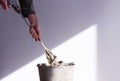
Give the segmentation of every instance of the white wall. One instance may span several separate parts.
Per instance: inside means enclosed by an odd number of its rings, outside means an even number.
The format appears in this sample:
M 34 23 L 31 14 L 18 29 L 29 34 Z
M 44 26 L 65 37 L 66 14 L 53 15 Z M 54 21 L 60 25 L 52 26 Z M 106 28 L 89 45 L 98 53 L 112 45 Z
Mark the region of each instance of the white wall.
M 81 80 L 86 81 L 87 79 L 85 78 L 92 79 L 88 81 L 92 81 L 97 79 L 97 81 L 120 81 L 119 74 L 120 72 L 119 67 L 120 69 L 119 61 L 120 53 L 119 49 L 120 45 L 119 43 L 120 39 L 119 35 L 120 25 L 119 20 L 120 22 L 120 8 L 119 10 L 120 5 L 120 1 L 118 0 L 43 0 L 36 0 L 34 2 L 38 17 L 39 17 L 42 31 L 43 40 L 47 46 L 51 49 L 56 47 L 62 44 L 67 40 L 72 38 L 80 33 L 84 32 L 92 26 L 96 24 L 97 28 L 97 41 L 94 40 L 91 42 L 97 43 L 97 47 L 94 51 L 94 49 L 89 50 L 90 55 L 94 54 L 93 53 L 97 54 L 97 73 L 97 77 L 91 76 L 92 77 L 89 76 L 92 72 L 86 78 L 87 75 L 85 73 L 84 75 L 84 78 L 80 77 L 75 80 Z M 3 81 L 9 80 L 7 81 L 13 80 L 11 81 L 17 80 L 16 77 L 19 78 L 17 79 L 22 78 L 22 80 L 29 80 L 33 81 L 33 79 L 38 80 L 36 64 L 40 61 L 40 62 L 45 61 L 43 56 L 42 55 L 44 51 L 42 47 L 37 43 L 33 41 L 29 34 L 27 26 L 25 25 L 23 20 L 12 10 L 6 11 L 2 11 L 4 10 L 0 9 L 0 61 L 0 77 Z M 77 60 L 82 54 L 83 52 L 83 55 L 89 54 L 85 52 L 78 51 L 77 55 L 74 59 L 80 64 Z M 82 77 L 84 72 L 83 68 L 88 68 L 84 67 L 76 68 L 81 70 L 81 75 Z M 92 40 L 91 37 L 86 42 L 82 43 L 83 45 L 89 43 L 91 43 L 89 45 L 91 46 L 92 43 L 88 41 Z M 79 48 L 81 50 L 85 50 L 90 48 L 91 47 L 86 47 L 84 48 Z M 77 43 L 78 47 L 82 47 L 81 43 Z M 16 76 L 18 75 L 22 73 L 22 75 L 24 71 L 25 72 L 23 76 Z M 87 59 L 87 62 L 81 62 L 86 65 L 89 61 Z M 81 39 L 81 41 L 85 41 L 87 39 Z M 71 45 L 76 45 L 73 41 Z M 89 71 L 94 71 L 91 69 L 89 69 Z M 27 76 L 31 77 L 33 78 L 27 78 Z M 75 50 L 78 48 L 73 48 Z M 99 53 L 94 53 L 97 51 Z M 28 76 L 27 74 L 32 74 Z M 65 56 L 63 55 L 61 54 L 61 56 Z M 64 50 L 62 49 L 65 54 Z M 95 47 L 95 45 L 92 46 Z M 65 59 L 65 57 L 62 58 Z M 92 68 L 92 63 L 91 66 Z M 13 75 L 14 77 L 11 76 Z

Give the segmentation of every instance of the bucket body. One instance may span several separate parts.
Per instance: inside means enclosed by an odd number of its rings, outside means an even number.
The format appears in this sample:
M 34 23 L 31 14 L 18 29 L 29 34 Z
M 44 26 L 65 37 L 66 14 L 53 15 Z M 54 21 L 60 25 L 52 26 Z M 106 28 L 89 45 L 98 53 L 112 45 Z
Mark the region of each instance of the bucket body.
M 37 64 L 39 73 L 40 81 L 73 81 L 74 67 L 74 65 L 69 65 L 68 63 L 68 65 L 54 66 L 48 66 L 44 64 L 38 64 L 38 66 Z

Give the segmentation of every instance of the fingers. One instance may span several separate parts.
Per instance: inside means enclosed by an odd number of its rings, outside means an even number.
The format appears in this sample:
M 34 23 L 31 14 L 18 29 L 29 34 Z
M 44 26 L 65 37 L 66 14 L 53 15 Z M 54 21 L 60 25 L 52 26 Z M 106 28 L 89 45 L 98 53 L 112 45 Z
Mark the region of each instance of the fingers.
M 37 35 L 37 38 L 40 42 L 41 38 L 40 26 L 36 27 L 35 27 Z
M 40 33 L 40 26 L 39 25 L 37 16 L 34 14 L 30 14 L 28 17 L 28 19 L 30 23 L 30 33 L 32 36 L 36 41 L 40 41 L 41 38 Z
M 35 41 L 40 41 L 40 31 L 39 27 L 30 27 L 30 30 L 29 28 L 30 34 L 33 36 L 31 37 L 35 39 Z
M 0 0 L 0 5 L 1 5 L 3 9 L 8 10 L 10 7 L 8 4 L 7 0 Z

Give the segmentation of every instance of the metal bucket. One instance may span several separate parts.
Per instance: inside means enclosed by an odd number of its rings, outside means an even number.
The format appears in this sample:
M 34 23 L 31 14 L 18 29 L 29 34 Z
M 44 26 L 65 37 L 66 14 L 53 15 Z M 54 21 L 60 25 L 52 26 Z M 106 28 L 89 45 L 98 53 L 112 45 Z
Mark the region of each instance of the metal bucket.
M 57 66 L 49 66 L 45 64 L 38 64 L 38 66 L 37 64 L 39 73 L 40 81 L 73 81 L 74 66 L 74 64 L 68 64 Z

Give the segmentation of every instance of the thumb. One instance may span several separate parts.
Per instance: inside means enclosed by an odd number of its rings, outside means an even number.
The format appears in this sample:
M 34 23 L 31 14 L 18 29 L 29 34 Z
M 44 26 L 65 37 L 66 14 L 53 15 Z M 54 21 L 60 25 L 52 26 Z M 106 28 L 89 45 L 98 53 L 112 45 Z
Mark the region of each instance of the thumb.
M 9 8 L 7 0 L 2 0 L 0 3 L 3 9 L 8 10 Z

